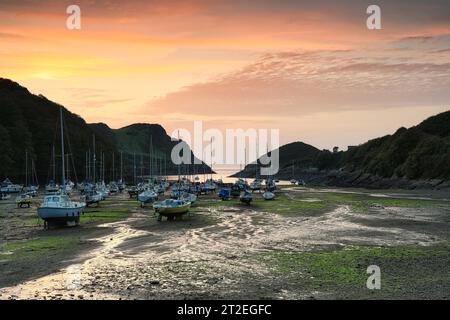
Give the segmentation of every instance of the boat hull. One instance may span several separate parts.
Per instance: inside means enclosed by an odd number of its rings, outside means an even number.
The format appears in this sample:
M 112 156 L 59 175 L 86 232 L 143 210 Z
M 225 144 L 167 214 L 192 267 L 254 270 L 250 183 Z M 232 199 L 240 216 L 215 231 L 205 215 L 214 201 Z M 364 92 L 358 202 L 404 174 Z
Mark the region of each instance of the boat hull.
M 50 220 L 73 221 L 78 221 L 81 214 L 84 208 L 84 206 L 80 206 L 82 207 L 72 208 L 62 208 L 42 207 L 38 208 L 38 215 L 41 219 L 46 220 Z
M 189 210 L 190 205 L 187 205 L 178 207 L 171 208 L 165 207 L 155 208 L 156 212 L 162 215 L 170 215 L 183 214 L 188 212 Z

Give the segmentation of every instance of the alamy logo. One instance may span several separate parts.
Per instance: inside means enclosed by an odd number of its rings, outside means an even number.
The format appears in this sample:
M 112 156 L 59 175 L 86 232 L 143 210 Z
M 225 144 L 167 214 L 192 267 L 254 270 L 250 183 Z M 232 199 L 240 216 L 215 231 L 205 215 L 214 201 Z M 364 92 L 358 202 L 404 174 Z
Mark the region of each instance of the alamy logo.
M 225 136 L 225 140 L 223 133 L 218 129 L 209 128 L 203 132 L 203 125 L 201 121 L 194 121 L 194 134 L 185 129 L 177 129 L 173 131 L 171 136 L 174 141 L 181 141 L 173 147 L 171 154 L 172 162 L 177 165 L 182 164 L 191 164 L 190 147 L 192 145 L 194 154 L 203 158 L 203 161 L 208 164 L 229 165 L 241 165 L 247 162 L 248 159 L 259 159 L 260 175 L 275 175 L 279 169 L 279 129 L 249 129 L 245 130 L 241 129 L 226 129 Z M 199 165 L 203 162 L 195 156 L 194 163 Z M 209 143 L 204 147 L 204 142 Z
M 81 28 L 81 10 L 79 6 L 77 5 L 71 5 L 67 7 L 66 12 L 66 13 L 70 15 L 67 19 L 66 21 L 66 25 L 67 29 L 72 30 L 76 30 L 74 29 L 80 30 Z
M 371 5 L 367 8 L 366 13 L 371 15 L 367 18 L 366 24 L 368 29 L 371 30 L 380 30 L 381 28 L 381 10 L 379 6 L 377 5 Z
M 366 271 L 370 275 L 367 280 L 366 285 L 368 289 L 372 290 L 377 289 L 381 289 L 381 271 L 379 266 L 375 265 L 369 265 Z
M 66 275 L 66 286 L 67 290 L 77 290 L 81 288 L 81 270 L 80 265 L 76 264 L 77 265 L 72 265 L 67 268 Z

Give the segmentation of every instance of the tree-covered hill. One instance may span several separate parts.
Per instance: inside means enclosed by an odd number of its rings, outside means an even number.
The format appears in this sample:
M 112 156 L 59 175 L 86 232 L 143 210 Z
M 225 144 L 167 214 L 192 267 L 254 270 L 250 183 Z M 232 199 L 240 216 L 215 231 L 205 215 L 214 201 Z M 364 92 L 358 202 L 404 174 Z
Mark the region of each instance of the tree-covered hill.
M 34 95 L 17 83 L 7 79 L 0 78 L 0 179 L 8 177 L 16 183 L 25 183 L 25 153 L 28 152 L 29 169 L 33 158 L 40 184 L 45 184 L 51 177 L 51 158 L 53 146 L 57 157 L 56 166 L 56 171 L 59 178 L 61 149 L 60 144 L 59 117 L 59 109 L 63 108 L 63 116 L 65 124 L 66 146 L 65 154 L 70 154 L 68 168 L 71 179 L 83 180 L 86 174 L 86 153 L 93 150 L 93 136 L 95 135 L 96 145 L 97 165 L 100 165 L 101 154 L 105 153 L 105 177 L 108 181 L 112 176 L 112 164 L 114 155 L 116 177 L 119 173 L 120 161 L 120 153 L 123 152 L 124 174 L 127 179 L 132 179 L 133 171 L 133 160 L 135 153 L 138 160 L 142 159 L 142 166 L 145 166 L 145 174 L 149 173 L 150 154 L 149 141 L 152 140 L 154 148 L 153 165 L 157 167 L 155 155 L 167 160 L 167 174 L 176 174 L 176 168 L 170 165 L 170 151 L 173 143 L 160 125 L 137 124 L 120 129 L 114 130 L 103 124 L 88 124 L 79 116 L 41 95 Z M 158 166 L 162 167 L 160 159 Z
M 420 185 L 433 187 L 450 185 L 450 110 L 428 118 L 418 125 L 410 128 L 400 128 L 393 134 L 371 140 L 358 146 L 352 147 L 344 152 L 331 152 L 327 150 L 319 150 L 309 145 L 299 142 L 293 143 L 280 147 L 280 170 L 277 177 L 291 179 L 294 171 L 294 178 L 303 178 L 308 181 L 320 184 L 369 187 L 415 187 Z M 254 164 L 250 164 L 240 173 L 235 176 L 255 176 Z M 417 184 L 412 181 L 425 181 L 425 183 Z

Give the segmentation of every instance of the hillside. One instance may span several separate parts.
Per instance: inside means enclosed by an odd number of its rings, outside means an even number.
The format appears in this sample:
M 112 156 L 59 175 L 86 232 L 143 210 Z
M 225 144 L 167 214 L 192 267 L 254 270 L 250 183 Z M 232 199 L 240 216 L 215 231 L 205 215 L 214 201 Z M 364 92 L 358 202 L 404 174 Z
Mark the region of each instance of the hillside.
M 280 171 L 277 178 L 292 179 L 292 160 L 295 160 L 295 178 L 301 178 L 311 183 L 341 186 L 352 186 L 382 188 L 416 188 L 420 187 L 445 188 L 450 187 L 450 110 L 427 119 L 418 125 L 410 128 L 400 128 L 394 134 L 374 139 L 343 152 L 332 153 L 326 150 L 320 151 L 311 146 L 298 142 L 280 147 Z M 254 165 L 250 165 L 235 176 L 254 176 Z M 318 151 L 309 153 L 306 151 L 314 149 Z
M 18 183 L 24 183 L 25 165 L 25 151 L 28 151 L 29 159 L 34 159 L 39 180 L 41 185 L 47 182 L 51 175 L 51 152 L 54 144 L 56 156 L 60 157 L 59 109 L 61 106 L 49 100 L 45 96 L 31 94 L 28 90 L 17 83 L 0 77 L 0 179 L 7 177 Z M 124 152 L 124 175 L 130 180 L 132 176 L 133 154 L 137 154 L 138 159 L 142 157 L 145 168 L 144 174 L 149 173 L 149 136 L 153 136 L 154 149 L 161 158 L 165 155 L 169 165 L 170 156 L 169 150 L 173 144 L 163 128 L 159 125 L 136 124 L 114 131 L 104 124 L 87 124 L 82 118 L 63 107 L 66 138 L 66 154 L 70 154 L 69 168 L 70 178 L 81 180 L 85 177 L 86 167 L 86 152 L 92 148 L 94 133 L 96 138 L 96 145 L 97 159 L 100 159 L 100 153 L 105 152 L 105 178 L 109 179 L 112 175 L 112 158 L 115 154 L 116 171 L 118 170 L 120 159 L 120 151 Z M 166 165 L 168 174 L 174 174 L 178 171 L 174 166 Z M 56 172 L 60 172 L 58 158 Z M 209 166 L 205 168 L 209 173 Z

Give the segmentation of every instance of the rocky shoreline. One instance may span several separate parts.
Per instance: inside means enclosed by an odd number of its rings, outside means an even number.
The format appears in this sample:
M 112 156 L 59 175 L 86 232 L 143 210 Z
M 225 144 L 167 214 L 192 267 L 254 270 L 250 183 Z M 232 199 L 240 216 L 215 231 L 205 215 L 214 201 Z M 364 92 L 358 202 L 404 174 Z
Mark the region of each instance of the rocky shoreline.
M 320 186 L 345 187 L 376 189 L 403 189 L 412 190 L 416 189 L 425 190 L 446 190 L 450 191 L 450 181 L 443 179 L 413 180 L 403 177 L 393 177 L 387 178 L 360 171 L 355 171 L 351 172 L 342 170 L 319 170 L 315 168 L 308 168 L 310 169 L 295 170 L 295 179 L 302 179 L 308 184 Z M 288 180 L 292 179 L 292 172 L 290 168 L 281 171 L 274 178 L 284 180 Z M 254 170 L 237 172 L 233 177 L 250 178 L 254 178 Z

